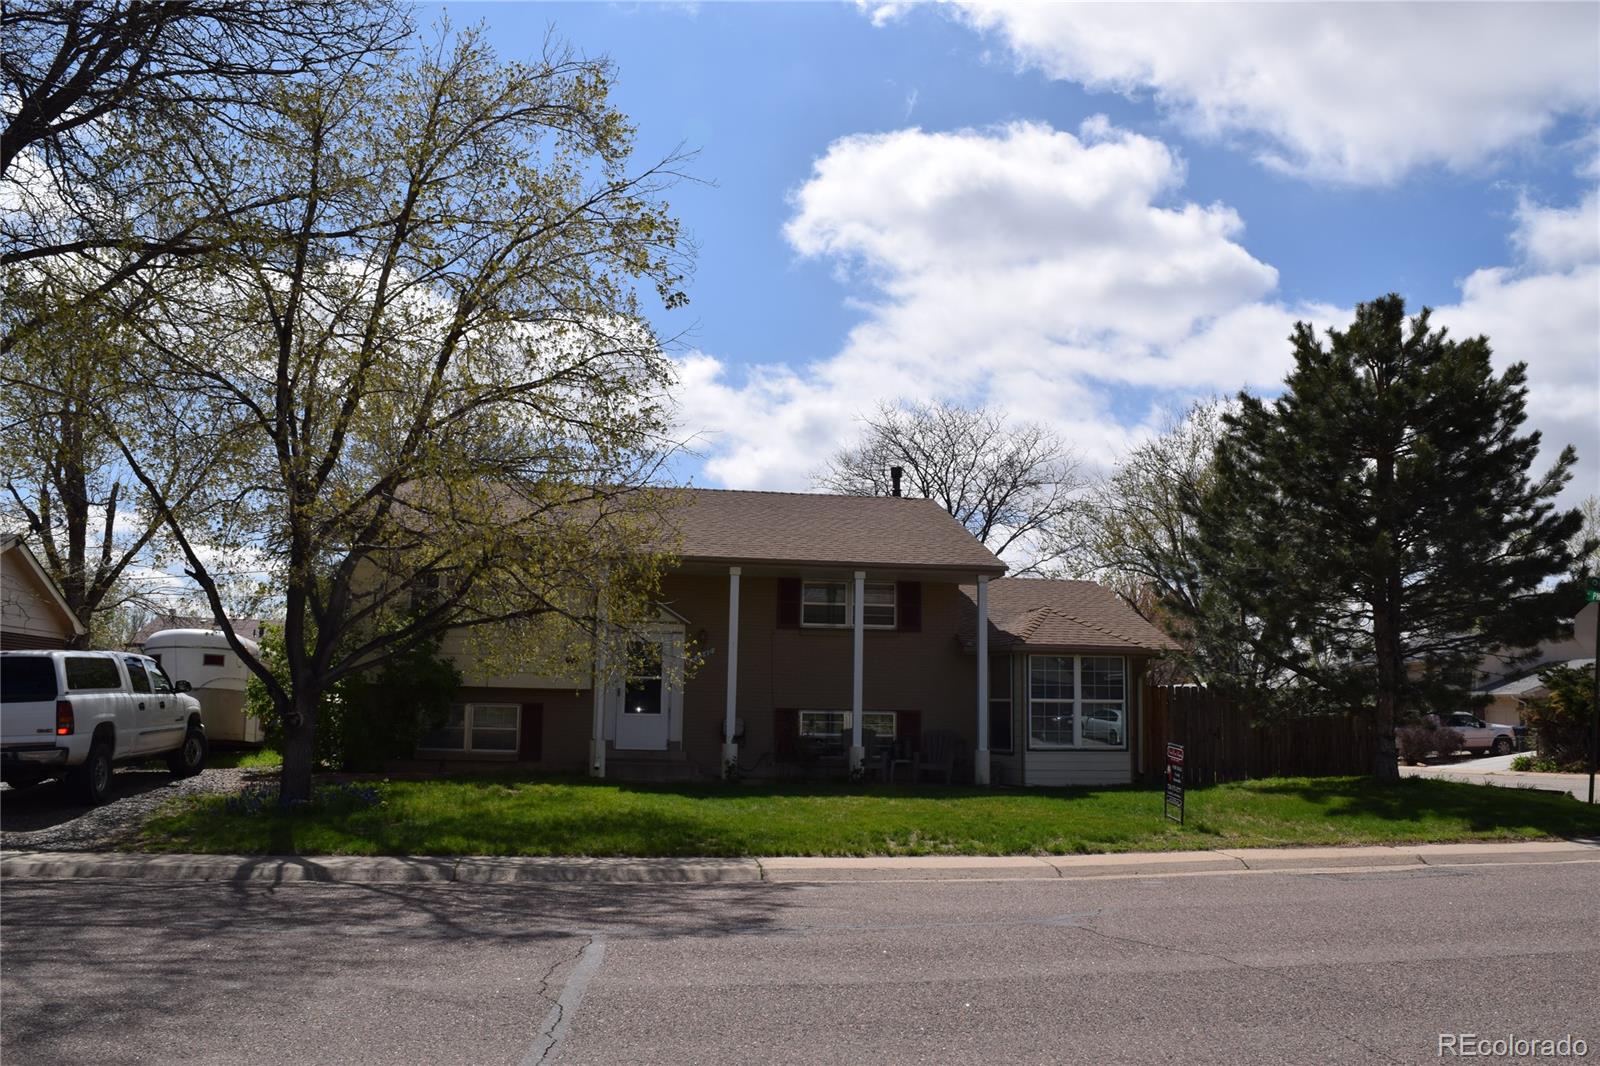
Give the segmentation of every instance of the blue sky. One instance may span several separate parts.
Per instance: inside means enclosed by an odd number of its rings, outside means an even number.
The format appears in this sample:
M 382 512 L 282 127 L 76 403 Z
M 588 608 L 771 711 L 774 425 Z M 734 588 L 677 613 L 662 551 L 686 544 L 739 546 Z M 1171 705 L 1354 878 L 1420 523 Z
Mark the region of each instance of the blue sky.
M 1600 217 L 1595 208 L 1600 90 L 1600 5 L 1090 8 L 960 4 L 880 7 L 822 4 L 510 4 L 450 5 L 456 23 L 482 22 L 507 58 L 532 55 L 549 25 L 587 55 L 608 55 L 617 65 L 616 104 L 636 121 L 641 161 L 683 144 L 700 149 L 691 171 L 712 185 L 679 187 L 670 200 L 700 249 L 687 309 L 655 315 L 660 333 L 679 338 L 683 432 L 697 435 L 700 458 L 683 468 L 698 484 L 797 489 L 830 449 L 852 438 L 856 416 L 884 400 L 937 397 L 989 403 L 1057 427 L 1092 467 L 1102 467 L 1187 399 L 1245 388 L 1268 392 L 1287 366 L 1287 327 L 1297 317 L 1342 326 L 1354 302 L 1397 290 L 1458 333 L 1487 332 L 1503 358 L 1530 362 L 1534 424 L 1585 455 L 1578 495 L 1600 488 Z

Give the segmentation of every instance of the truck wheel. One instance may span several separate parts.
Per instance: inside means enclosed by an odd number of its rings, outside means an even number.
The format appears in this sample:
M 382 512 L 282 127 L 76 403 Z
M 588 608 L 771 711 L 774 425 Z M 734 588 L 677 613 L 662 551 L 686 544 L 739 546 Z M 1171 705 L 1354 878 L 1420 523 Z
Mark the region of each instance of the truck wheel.
M 1513 746 L 1510 738 L 1502 737 L 1496 738 L 1492 746 L 1492 753 L 1497 756 L 1502 756 L 1511 753 Z
M 204 768 L 208 753 L 208 743 L 205 733 L 200 727 L 191 725 L 188 729 L 181 747 L 168 754 L 167 763 L 169 770 L 175 777 L 186 778 L 200 773 Z
M 84 763 L 69 772 L 67 783 L 70 791 L 82 802 L 92 805 L 104 804 L 110 797 L 112 773 L 111 750 L 105 743 L 96 743 L 92 747 Z

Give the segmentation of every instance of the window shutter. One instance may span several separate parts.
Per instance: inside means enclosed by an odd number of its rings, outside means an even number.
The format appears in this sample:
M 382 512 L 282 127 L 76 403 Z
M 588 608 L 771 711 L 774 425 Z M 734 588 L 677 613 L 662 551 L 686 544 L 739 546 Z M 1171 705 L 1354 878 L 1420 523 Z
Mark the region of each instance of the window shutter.
M 799 710 L 792 708 L 780 708 L 774 710 L 774 761 L 781 763 L 791 763 L 797 761 L 799 744 Z
M 913 581 L 901 581 L 896 584 L 897 613 L 897 630 L 908 632 L 920 632 L 922 620 L 922 583 Z
M 776 624 L 778 628 L 799 628 L 801 613 L 801 580 L 797 578 L 780 578 L 777 583 L 777 613 Z
M 525 703 L 521 705 L 518 756 L 520 761 L 536 762 L 542 760 L 542 703 Z
M 897 722 L 898 742 L 908 750 L 915 751 L 920 749 L 920 711 L 898 711 Z

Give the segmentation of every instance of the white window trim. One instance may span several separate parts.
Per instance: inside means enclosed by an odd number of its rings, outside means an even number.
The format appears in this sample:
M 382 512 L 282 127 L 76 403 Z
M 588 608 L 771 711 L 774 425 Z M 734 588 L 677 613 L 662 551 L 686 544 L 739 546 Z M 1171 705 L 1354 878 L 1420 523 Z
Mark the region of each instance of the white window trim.
M 478 701 L 465 703 L 462 727 L 463 731 L 462 747 L 430 747 L 419 744 L 418 751 L 514 756 L 521 751 L 521 705 L 514 703 Z M 513 710 L 513 745 L 509 748 L 472 748 L 473 720 L 474 710 L 480 708 L 507 708 Z M 495 728 L 497 732 L 508 732 L 502 728 Z
M 801 585 L 800 610 L 800 624 L 802 628 L 833 629 L 853 629 L 854 607 L 853 582 L 843 579 L 803 579 Z M 810 622 L 806 620 L 806 606 L 805 592 L 806 586 L 829 585 L 843 587 L 846 622 L 840 623 Z M 888 605 L 892 619 L 888 624 L 862 621 L 865 629 L 894 630 L 898 628 L 898 582 L 888 581 L 867 581 L 866 587 L 887 587 L 891 589 L 891 601 Z
M 1097 655 L 1092 656 L 1050 654 L 1029 655 L 1025 680 L 1027 691 L 1027 713 L 1025 722 L 1027 737 L 1027 750 L 1035 752 L 1123 752 L 1129 750 L 1130 686 L 1131 675 L 1127 658 L 1123 656 Z M 1084 699 L 1082 687 L 1082 661 L 1085 657 L 1115 659 L 1121 661 L 1124 693 L 1122 700 Z M 1042 658 L 1070 658 L 1073 664 L 1073 696 L 1071 700 L 1057 699 L 1036 699 L 1032 693 L 1033 661 Z M 1073 740 L 1071 744 L 1040 742 L 1035 739 L 1033 725 L 1033 709 L 1036 704 L 1069 705 L 1073 708 Z M 1121 746 L 1109 746 L 1102 744 L 1086 746 L 1083 742 L 1084 709 L 1095 705 L 1120 706 L 1122 717 Z

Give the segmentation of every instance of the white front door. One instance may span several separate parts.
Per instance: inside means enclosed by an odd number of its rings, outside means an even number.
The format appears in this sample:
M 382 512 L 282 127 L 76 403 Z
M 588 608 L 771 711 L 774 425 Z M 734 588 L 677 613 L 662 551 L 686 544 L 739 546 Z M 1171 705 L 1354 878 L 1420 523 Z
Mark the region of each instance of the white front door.
M 614 747 L 619 750 L 645 750 L 664 751 L 675 734 L 674 723 L 680 701 L 681 685 L 681 635 L 661 632 L 631 644 L 626 679 L 618 686 L 620 698 L 614 704 Z

